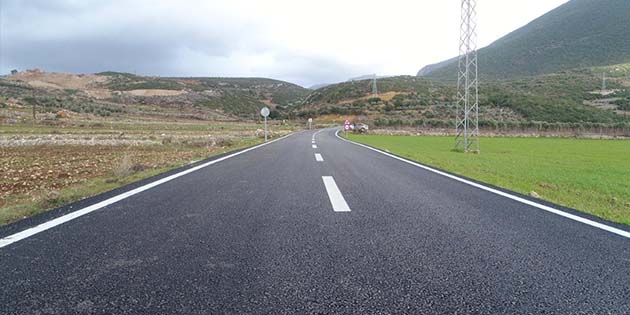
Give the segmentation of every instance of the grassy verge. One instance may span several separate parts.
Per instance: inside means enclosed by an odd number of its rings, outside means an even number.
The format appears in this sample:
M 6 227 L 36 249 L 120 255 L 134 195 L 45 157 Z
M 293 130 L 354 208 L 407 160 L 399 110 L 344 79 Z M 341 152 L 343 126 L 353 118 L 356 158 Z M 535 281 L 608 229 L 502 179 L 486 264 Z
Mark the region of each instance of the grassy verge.
M 34 125 L 26 123 L 16 124 L 4 124 L 0 125 L 0 136 L 35 135 L 58 134 L 79 135 L 102 134 L 117 134 L 121 132 L 130 135 L 137 135 L 154 134 L 158 135 L 162 133 L 173 134 L 203 134 L 210 133 L 215 134 L 241 132 L 249 132 L 264 128 L 262 124 L 243 122 L 176 122 L 154 121 L 125 121 L 103 120 L 92 121 L 84 120 L 62 121 L 59 126 L 53 126 L 42 124 Z M 274 130 L 291 130 L 296 128 L 293 126 L 284 126 L 277 123 L 270 123 L 270 128 Z
M 572 208 L 612 221 L 630 225 L 630 141 L 539 138 L 494 138 L 482 139 L 480 155 L 465 154 L 452 151 L 454 139 L 449 137 L 419 137 L 372 135 L 349 135 L 350 140 L 373 146 L 416 161 L 494 185 L 528 195 L 537 195 L 542 199 Z
M 60 206 L 87 198 L 176 168 L 197 160 L 203 159 L 229 151 L 261 143 L 263 140 L 259 138 L 244 138 L 231 141 L 228 146 L 211 148 L 150 146 L 127 150 L 104 148 L 107 152 L 113 153 L 100 161 L 112 159 L 114 163 L 100 165 L 95 161 L 87 167 L 98 168 L 98 172 L 87 174 L 82 173 L 72 174 L 76 180 L 64 182 L 57 177 L 47 180 L 35 178 L 37 187 L 21 193 L 13 193 L 0 200 L 0 225 L 4 225 Z M 68 158 L 68 154 L 79 156 L 103 153 L 90 146 L 65 147 L 61 150 L 49 150 L 45 160 L 55 161 L 55 165 L 59 167 L 61 161 Z M 3 189 L 9 190 L 11 182 L 3 178 L 0 182 Z M 31 166 L 35 164 L 31 161 L 22 161 L 26 154 L 20 151 L 20 161 Z M 20 179 L 15 184 L 21 187 L 28 184 Z M 72 169 L 86 168 L 78 164 L 71 164 Z M 7 168 L 12 170 L 17 168 L 17 163 Z M 156 160 L 155 156 L 162 156 L 162 160 Z M 63 178 L 71 175 L 62 172 Z M 40 151 L 47 147 L 35 148 Z M 60 187 L 55 189 L 50 187 Z

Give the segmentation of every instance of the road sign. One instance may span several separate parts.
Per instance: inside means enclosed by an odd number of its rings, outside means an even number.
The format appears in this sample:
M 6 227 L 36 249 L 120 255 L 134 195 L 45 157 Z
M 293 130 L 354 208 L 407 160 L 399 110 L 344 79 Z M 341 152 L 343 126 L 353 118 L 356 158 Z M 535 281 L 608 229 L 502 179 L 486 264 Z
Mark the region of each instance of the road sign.
M 348 120 L 345 120 L 344 125 L 344 126 L 348 126 L 352 123 Z
M 260 113 L 264 118 L 265 116 L 265 118 L 269 116 L 270 112 L 269 108 L 265 107 L 261 109 Z
M 311 118 L 308 119 L 309 126 L 309 130 L 312 129 L 312 125 L 313 119 Z
M 350 129 L 350 125 L 344 125 L 344 130 L 347 131 Z
M 268 140 L 267 127 L 267 117 L 269 116 L 270 112 L 269 108 L 265 107 L 263 107 L 260 112 L 260 113 L 264 118 L 264 126 L 265 142 L 269 141 Z

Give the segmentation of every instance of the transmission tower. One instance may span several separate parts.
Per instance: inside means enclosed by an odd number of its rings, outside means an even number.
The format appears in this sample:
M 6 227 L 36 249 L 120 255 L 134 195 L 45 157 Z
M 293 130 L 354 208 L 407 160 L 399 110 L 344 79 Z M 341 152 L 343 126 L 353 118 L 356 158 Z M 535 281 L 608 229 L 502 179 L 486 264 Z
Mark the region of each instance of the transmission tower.
M 461 0 L 460 42 L 459 47 L 458 74 L 457 104 L 456 123 L 456 137 L 455 150 L 465 152 L 479 152 L 479 144 L 478 107 L 479 103 L 478 90 L 478 73 L 477 50 L 476 44 L 477 36 L 476 11 L 476 0 Z
M 378 97 L 377 79 L 377 75 L 375 73 L 373 77 L 372 87 L 372 91 L 373 97 Z

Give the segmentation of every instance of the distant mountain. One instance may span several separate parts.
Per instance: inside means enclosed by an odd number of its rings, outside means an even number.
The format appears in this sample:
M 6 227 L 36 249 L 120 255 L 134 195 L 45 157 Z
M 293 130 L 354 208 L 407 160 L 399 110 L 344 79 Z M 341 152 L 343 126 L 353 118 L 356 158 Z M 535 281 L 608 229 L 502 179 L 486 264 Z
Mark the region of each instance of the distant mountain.
M 369 75 L 364 75 L 347 79 L 347 80 L 343 82 L 349 82 L 367 80 L 371 80 L 374 78 L 375 74 L 367 74 Z M 317 90 L 335 84 L 344 83 L 342 82 L 337 82 L 333 83 L 327 83 L 317 84 L 309 87 L 308 89 L 313 90 Z M 378 76 L 377 74 L 376 78 L 379 79 L 389 78 L 393 76 Z
M 347 82 L 356 81 L 366 80 L 370 80 L 374 78 L 375 75 L 377 79 L 387 78 L 392 76 L 380 76 L 373 74 L 367 74 L 369 75 L 364 75 L 348 79 Z
M 457 57 L 439 63 L 428 65 L 424 67 L 418 72 L 417 76 L 425 76 L 438 69 L 448 65 L 457 61 Z
M 309 87 L 307 88 L 311 90 L 316 90 L 327 86 L 332 84 L 330 83 L 323 83 L 321 84 L 316 84 Z
M 572 0 L 491 44 L 479 51 L 480 77 L 488 79 L 505 79 L 551 73 L 569 69 L 617 64 L 630 62 L 630 0 Z M 455 58 L 426 67 L 417 74 L 437 79 L 454 79 L 457 65 Z

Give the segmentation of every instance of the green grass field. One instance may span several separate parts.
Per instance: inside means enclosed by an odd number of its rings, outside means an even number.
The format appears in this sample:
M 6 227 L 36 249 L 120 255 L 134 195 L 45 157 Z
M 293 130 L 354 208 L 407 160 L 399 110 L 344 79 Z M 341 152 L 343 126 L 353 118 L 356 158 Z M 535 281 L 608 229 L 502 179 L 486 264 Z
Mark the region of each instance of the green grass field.
M 630 225 L 630 141 L 541 138 L 485 138 L 481 140 L 481 155 L 459 153 L 452 151 L 454 139 L 450 137 L 359 135 L 349 135 L 349 139 L 385 150 L 438 168 L 524 194 L 537 193 L 542 199 L 582 211 L 612 221 Z

